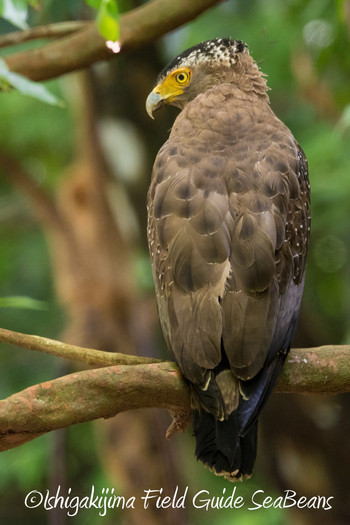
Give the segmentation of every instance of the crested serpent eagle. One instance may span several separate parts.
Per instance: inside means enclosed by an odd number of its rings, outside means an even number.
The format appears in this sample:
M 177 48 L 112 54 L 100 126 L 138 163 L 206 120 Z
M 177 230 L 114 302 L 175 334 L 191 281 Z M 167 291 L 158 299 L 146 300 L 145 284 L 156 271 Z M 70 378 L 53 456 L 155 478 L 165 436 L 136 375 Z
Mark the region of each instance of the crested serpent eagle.
M 155 161 L 148 196 L 148 239 L 161 327 L 170 352 L 190 386 L 193 428 L 196 441 L 196 456 L 215 473 L 233 481 L 251 475 L 256 455 L 258 416 L 277 380 L 295 333 L 303 291 L 307 249 L 310 227 L 309 183 L 306 157 L 290 131 L 276 116 L 269 105 L 266 81 L 243 41 L 221 38 L 201 43 L 183 52 L 161 71 L 154 89 L 147 98 L 146 109 L 150 116 L 163 105 L 170 104 L 181 109 L 174 123 L 169 138 L 159 151 Z

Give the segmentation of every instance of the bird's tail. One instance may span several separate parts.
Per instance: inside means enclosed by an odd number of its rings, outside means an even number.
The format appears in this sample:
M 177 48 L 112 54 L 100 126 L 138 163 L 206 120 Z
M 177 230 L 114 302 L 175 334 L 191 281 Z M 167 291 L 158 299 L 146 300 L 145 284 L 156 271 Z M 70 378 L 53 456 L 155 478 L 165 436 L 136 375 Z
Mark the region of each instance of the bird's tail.
M 198 402 L 193 411 L 193 428 L 196 441 L 196 457 L 217 474 L 223 476 L 232 481 L 251 476 L 256 457 L 257 444 L 258 417 L 276 382 L 288 351 L 282 351 L 253 378 L 245 381 L 240 381 L 240 398 L 237 408 L 222 420 L 218 408 L 222 402 L 221 394 L 217 392 L 218 386 L 215 381 L 211 381 L 205 391 L 197 388 L 193 393 Z
M 203 410 L 193 410 L 193 427 L 196 440 L 196 457 L 203 462 L 206 466 L 217 474 L 225 477 L 231 481 L 236 481 L 251 475 L 256 458 L 257 442 L 257 421 L 251 425 L 244 435 L 240 435 L 238 417 L 237 411 L 232 412 L 227 419 L 222 421 L 216 419 L 215 416 Z

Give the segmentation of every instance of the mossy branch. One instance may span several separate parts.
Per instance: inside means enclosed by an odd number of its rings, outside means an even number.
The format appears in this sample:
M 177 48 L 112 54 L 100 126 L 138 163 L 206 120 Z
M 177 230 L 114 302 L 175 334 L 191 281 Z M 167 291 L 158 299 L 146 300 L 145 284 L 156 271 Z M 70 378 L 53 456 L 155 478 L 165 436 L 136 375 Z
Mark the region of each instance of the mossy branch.
M 7 343 L 81 362 L 85 364 L 100 367 L 67 375 L 60 378 L 35 385 L 0 401 L 0 451 L 18 446 L 43 434 L 53 430 L 100 418 L 110 418 L 121 412 L 135 408 L 154 407 L 164 408 L 185 419 L 189 409 L 189 391 L 178 369 L 174 363 L 84 348 L 41 337 L 0 329 L 0 342 Z M 307 349 L 294 349 L 290 353 L 275 391 L 282 393 L 307 393 L 330 394 L 350 392 L 350 382 L 349 345 L 337 346 L 333 345 Z

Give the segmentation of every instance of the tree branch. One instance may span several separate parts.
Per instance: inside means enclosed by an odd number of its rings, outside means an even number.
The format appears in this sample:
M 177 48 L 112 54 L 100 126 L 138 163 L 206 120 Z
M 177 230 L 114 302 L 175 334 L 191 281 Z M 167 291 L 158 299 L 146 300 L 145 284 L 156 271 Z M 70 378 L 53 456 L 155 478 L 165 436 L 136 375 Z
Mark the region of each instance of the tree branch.
M 159 407 L 167 409 L 185 420 L 189 410 L 189 392 L 176 365 L 171 363 L 77 347 L 37 336 L 27 335 L 0 329 L 0 341 L 16 345 L 99 366 L 103 368 L 82 371 L 30 387 L 5 399 L 0 402 L 0 450 L 5 450 L 22 444 L 52 430 L 100 418 L 109 418 L 122 411 L 138 408 L 151 407 Z M 349 345 L 341 346 L 326 346 L 308 349 L 295 349 L 290 352 L 275 391 L 282 393 L 313 393 L 332 394 L 350 391 Z M 125 364 L 118 366 L 108 366 L 111 362 Z
M 281 393 L 324 394 L 336 394 L 350 392 L 350 364 L 349 360 L 350 350 L 350 345 L 329 345 L 320 347 L 301 349 L 292 349 L 289 354 L 276 387 L 275 392 Z
M 60 38 L 76 32 L 86 27 L 89 22 L 79 21 L 67 21 L 35 27 L 27 30 L 20 31 L 16 31 L 0 36 L 0 48 L 12 46 L 21 44 L 25 42 L 37 39 Z
M 80 362 L 90 366 L 104 367 L 115 365 L 135 365 L 156 363 L 162 362 L 157 359 L 128 355 L 119 353 L 102 351 L 93 349 L 85 348 L 38 336 L 25 334 L 0 328 L 0 343 L 6 343 L 33 350 Z
M 109 59 L 116 55 L 106 47 L 106 42 L 99 33 L 94 22 L 86 23 L 84 29 L 78 31 L 67 37 L 62 38 L 39 49 L 19 52 L 5 58 L 9 69 L 37 81 L 50 79 L 72 71 L 86 67 L 97 61 Z M 119 41 L 122 53 L 135 49 L 155 39 L 193 19 L 204 11 L 223 0 L 178 0 L 174 2 L 170 0 L 153 0 L 142 6 L 120 16 L 120 36 Z
M 155 407 L 162 407 L 177 413 L 184 412 L 189 405 L 189 396 L 188 391 L 174 363 L 164 362 L 145 365 L 107 367 L 98 369 L 86 370 L 33 386 L 0 401 L 0 451 L 18 446 L 49 431 L 100 418 L 111 418 L 119 412 L 136 408 Z

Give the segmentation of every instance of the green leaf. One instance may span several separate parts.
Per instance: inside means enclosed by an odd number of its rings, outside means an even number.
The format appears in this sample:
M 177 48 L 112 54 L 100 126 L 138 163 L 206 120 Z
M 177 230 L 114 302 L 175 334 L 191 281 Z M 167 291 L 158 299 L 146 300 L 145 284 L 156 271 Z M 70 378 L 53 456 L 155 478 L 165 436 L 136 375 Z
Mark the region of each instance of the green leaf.
M 108 14 L 118 22 L 119 16 L 119 12 L 118 7 L 117 0 L 102 0 L 106 5 L 107 10 Z
M 85 3 L 96 9 L 99 9 L 101 4 L 102 4 L 103 0 L 85 0 Z
M 96 9 L 98 9 L 97 20 L 96 20 L 99 31 L 104 38 L 114 42 L 118 39 L 119 35 L 119 11 L 118 9 L 117 0 L 84 0 L 87 4 Z
M 99 31 L 103 37 L 107 40 L 116 41 L 119 37 L 119 13 L 117 4 L 116 0 L 102 0 L 99 9 L 97 17 L 97 24 Z
M 28 9 L 28 4 L 26 0 L 0 0 L 0 16 L 21 29 L 28 29 L 27 19 Z
M 0 297 L 0 308 L 10 308 L 23 309 L 44 310 L 47 308 L 47 303 L 29 297 L 23 296 L 13 296 L 9 297 Z
M 11 86 L 19 91 L 23 94 L 31 96 L 40 100 L 45 103 L 62 107 L 64 107 L 64 102 L 54 95 L 42 84 L 32 81 L 25 77 L 8 69 L 6 62 L 2 59 L 0 59 L 0 85 L 2 90 L 8 90 L 8 87 Z

